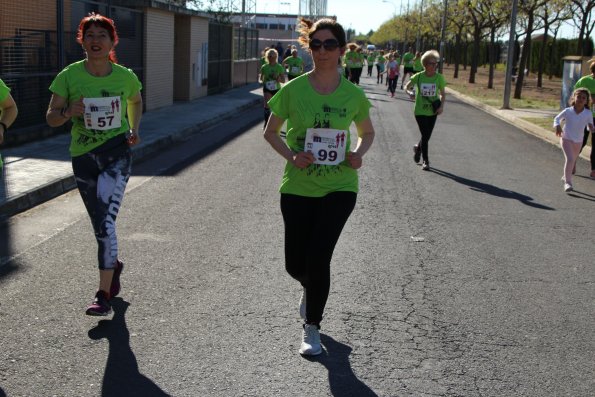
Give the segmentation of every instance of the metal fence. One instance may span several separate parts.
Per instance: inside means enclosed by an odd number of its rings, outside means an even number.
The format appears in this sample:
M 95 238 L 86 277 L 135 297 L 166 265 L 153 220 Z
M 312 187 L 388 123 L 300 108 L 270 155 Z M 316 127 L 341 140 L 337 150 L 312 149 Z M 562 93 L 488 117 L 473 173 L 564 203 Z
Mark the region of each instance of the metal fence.
M 37 132 L 45 136 L 51 133 L 45 121 L 45 115 L 51 94 L 48 88 L 56 75 L 64 66 L 84 58 L 84 53 L 81 47 L 76 41 L 76 33 L 80 20 L 91 12 L 96 12 L 109 17 L 115 20 L 120 41 L 116 50 L 119 62 L 129 68 L 133 69 L 141 81 L 144 81 L 143 64 L 143 11 L 108 5 L 109 1 L 71 0 L 40 0 L 32 1 L 2 0 L 0 7 L 0 78 L 12 89 L 11 93 L 19 108 L 19 116 L 12 129 L 13 134 Z

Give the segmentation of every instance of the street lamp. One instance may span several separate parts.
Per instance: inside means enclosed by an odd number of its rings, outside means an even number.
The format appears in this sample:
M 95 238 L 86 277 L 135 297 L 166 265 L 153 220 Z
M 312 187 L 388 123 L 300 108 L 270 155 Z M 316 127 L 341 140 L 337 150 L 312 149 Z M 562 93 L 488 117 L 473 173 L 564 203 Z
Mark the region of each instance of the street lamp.
M 416 45 L 416 51 L 421 51 L 420 45 L 421 35 L 422 16 L 423 12 L 423 0 L 421 0 L 420 9 L 419 21 L 417 34 Z
M 393 11 L 393 17 L 397 15 L 396 9 L 396 5 L 391 1 L 387 0 L 382 0 L 383 3 L 387 3 L 392 5 L 394 10 Z

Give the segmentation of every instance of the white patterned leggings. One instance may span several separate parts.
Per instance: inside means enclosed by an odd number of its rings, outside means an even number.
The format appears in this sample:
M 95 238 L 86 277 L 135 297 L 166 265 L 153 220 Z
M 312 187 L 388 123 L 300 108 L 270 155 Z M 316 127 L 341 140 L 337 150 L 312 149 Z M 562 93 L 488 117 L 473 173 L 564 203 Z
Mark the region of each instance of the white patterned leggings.
M 122 202 L 126 186 L 130 176 L 132 159 L 130 149 L 126 146 L 113 149 L 99 154 L 89 153 L 72 158 L 72 165 L 78 189 L 91 220 L 98 245 L 98 266 L 100 270 L 109 270 L 115 267 L 118 256 L 118 244 L 116 232 L 116 218 Z

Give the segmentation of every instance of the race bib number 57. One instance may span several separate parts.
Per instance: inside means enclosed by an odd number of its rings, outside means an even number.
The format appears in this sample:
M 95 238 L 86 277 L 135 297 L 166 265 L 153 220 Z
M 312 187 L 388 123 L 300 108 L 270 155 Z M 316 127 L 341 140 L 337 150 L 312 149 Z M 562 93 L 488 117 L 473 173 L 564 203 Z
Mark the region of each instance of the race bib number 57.
M 347 137 L 348 131 L 320 128 L 309 128 L 307 130 L 305 142 L 305 151 L 313 154 L 315 158 L 314 164 L 329 165 L 337 165 L 345 160 L 345 156 L 347 141 Z
M 84 98 L 83 102 L 85 105 L 85 113 L 84 117 L 85 121 L 85 126 L 87 129 L 98 130 L 109 130 L 121 127 L 121 98 L 117 96 L 113 97 L 91 98 Z

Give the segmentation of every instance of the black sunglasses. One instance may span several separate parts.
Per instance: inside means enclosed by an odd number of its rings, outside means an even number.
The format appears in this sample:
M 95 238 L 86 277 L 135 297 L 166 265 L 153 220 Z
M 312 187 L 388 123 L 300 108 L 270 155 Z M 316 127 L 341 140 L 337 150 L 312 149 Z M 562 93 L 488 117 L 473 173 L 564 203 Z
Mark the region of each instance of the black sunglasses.
M 327 39 L 323 41 L 322 41 L 318 39 L 312 39 L 309 44 L 309 48 L 314 51 L 318 51 L 322 46 L 327 51 L 331 51 L 336 50 L 340 46 L 339 42 L 335 39 Z

